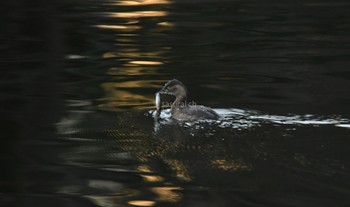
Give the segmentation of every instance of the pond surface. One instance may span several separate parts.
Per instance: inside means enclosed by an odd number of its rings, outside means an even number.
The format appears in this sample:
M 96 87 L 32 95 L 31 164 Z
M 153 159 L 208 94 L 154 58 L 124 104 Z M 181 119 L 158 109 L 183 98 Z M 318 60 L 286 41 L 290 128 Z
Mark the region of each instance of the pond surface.
M 0 83 L 1 119 L 0 159 L 2 164 L 0 174 L 0 206 L 99 206 L 103 207 L 122 206 L 316 206 L 350 206 L 350 95 L 350 3 L 344 0 L 328 1 L 243 1 L 149 0 L 121 1 L 72 1 L 65 3 L 50 1 L 30 3 L 18 1 L 3 3 L 0 22 L 6 30 L 0 34 L 1 79 Z M 169 80 L 175 78 L 181 80 L 187 87 L 190 99 L 201 105 L 209 106 L 222 116 L 222 120 L 176 123 L 169 118 L 169 110 L 163 110 L 161 122 L 157 123 L 153 121 L 155 93 Z

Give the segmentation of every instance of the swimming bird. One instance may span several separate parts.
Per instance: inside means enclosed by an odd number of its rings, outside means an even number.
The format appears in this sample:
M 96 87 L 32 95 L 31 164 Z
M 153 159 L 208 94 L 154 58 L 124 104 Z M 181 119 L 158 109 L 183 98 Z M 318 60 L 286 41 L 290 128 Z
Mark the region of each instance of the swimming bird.
M 171 117 L 176 120 L 181 121 L 186 121 L 209 120 L 216 120 L 221 117 L 212 109 L 208 107 L 197 105 L 193 102 L 187 103 L 187 90 L 184 84 L 178 80 L 174 79 L 167 82 L 164 86 L 156 95 L 156 102 L 157 108 L 156 115 L 156 119 L 158 121 L 161 109 L 161 105 L 160 94 L 166 94 L 170 95 L 175 96 L 175 100 L 171 106 Z

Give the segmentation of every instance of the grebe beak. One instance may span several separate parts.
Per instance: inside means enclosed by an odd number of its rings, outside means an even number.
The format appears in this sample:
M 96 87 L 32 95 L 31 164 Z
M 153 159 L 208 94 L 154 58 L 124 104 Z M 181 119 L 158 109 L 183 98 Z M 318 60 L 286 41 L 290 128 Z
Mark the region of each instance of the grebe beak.
M 163 94 L 172 95 L 176 95 L 172 92 L 168 91 L 168 89 L 164 88 L 163 88 L 159 91 L 158 92 L 159 94 Z

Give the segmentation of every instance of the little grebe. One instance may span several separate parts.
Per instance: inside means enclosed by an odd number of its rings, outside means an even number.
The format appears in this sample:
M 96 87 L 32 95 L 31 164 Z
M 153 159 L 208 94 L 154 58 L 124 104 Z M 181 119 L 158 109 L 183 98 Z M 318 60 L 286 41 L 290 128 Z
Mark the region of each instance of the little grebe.
M 158 120 L 161 108 L 160 94 L 167 94 L 172 95 L 176 97 L 174 101 L 171 106 L 171 116 L 175 119 L 181 121 L 192 121 L 208 119 L 211 120 L 216 120 L 221 117 L 212 109 L 208 107 L 203 106 L 199 106 L 192 103 L 187 103 L 187 89 L 183 83 L 175 79 L 174 79 L 167 82 L 163 88 L 156 94 L 156 103 L 157 107 L 156 116 L 156 120 Z

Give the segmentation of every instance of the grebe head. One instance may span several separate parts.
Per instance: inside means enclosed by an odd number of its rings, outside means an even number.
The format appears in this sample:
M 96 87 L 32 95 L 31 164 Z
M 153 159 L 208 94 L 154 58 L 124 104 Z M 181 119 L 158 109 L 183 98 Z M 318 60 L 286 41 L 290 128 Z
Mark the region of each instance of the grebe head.
M 164 86 L 159 92 L 161 94 L 167 94 L 175 96 L 178 98 L 181 97 L 182 99 L 186 99 L 187 95 L 187 90 L 184 84 L 181 82 L 175 79 L 168 81 Z

